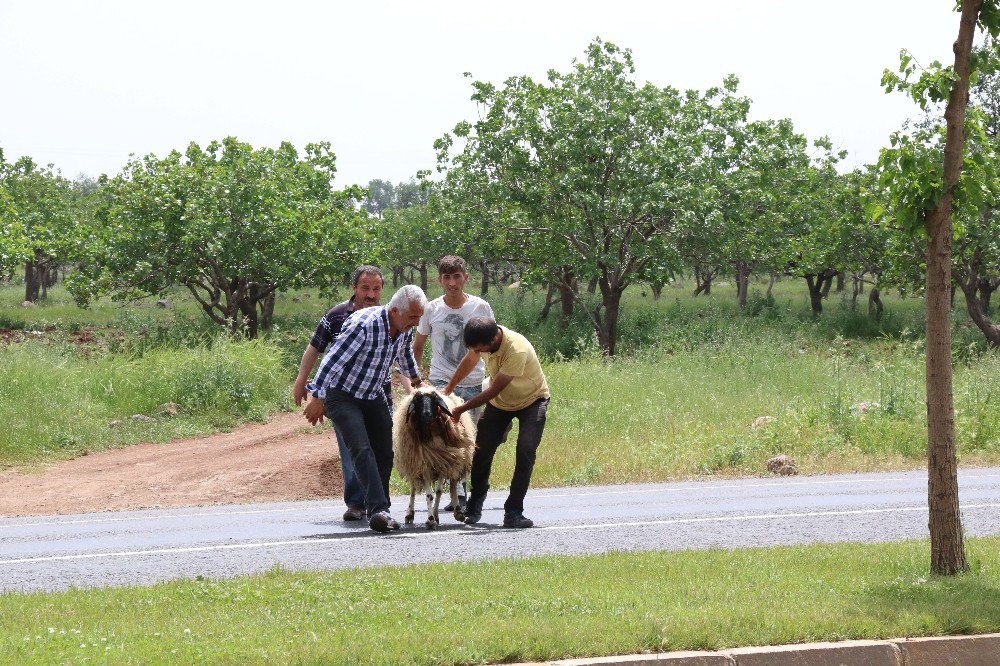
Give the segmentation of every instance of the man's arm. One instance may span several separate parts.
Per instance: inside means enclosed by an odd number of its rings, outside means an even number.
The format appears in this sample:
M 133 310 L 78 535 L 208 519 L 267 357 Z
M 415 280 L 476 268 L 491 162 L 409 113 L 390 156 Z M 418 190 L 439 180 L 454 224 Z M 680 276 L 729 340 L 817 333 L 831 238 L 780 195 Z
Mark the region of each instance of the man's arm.
M 495 397 L 514 379 L 513 377 L 499 372 L 495 377 L 491 377 L 490 384 L 488 388 L 468 401 L 459 406 L 452 409 L 452 419 L 457 422 L 462 413 L 485 404 Z
M 405 344 L 401 346 L 397 355 L 397 359 L 402 374 L 410 378 L 413 387 L 419 386 L 421 382 L 419 371 L 419 366 L 414 356 L 413 347 L 409 344 Z
M 415 331 L 413 341 L 413 353 L 418 365 L 422 364 L 423 355 L 426 342 L 429 336 Z
M 443 392 L 446 394 L 452 393 L 457 385 L 466 377 L 471 373 L 478 363 L 481 357 L 480 353 L 473 350 L 469 349 L 465 357 L 458 366 L 452 378 Z
M 298 375 L 293 385 L 293 397 L 297 406 L 301 406 L 303 400 L 306 394 L 306 383 L 320 353 L 320 351 L 310 343 L 304 351 L 300 364 Z

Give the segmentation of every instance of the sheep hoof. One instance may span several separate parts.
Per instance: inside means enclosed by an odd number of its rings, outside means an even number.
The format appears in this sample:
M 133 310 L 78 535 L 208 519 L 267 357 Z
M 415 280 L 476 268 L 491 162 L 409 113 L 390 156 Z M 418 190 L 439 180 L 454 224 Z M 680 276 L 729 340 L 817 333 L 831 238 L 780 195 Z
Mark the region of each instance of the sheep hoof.
M 407 524 L 412 524 L 414 521 L 414 514 L 406 514 L 404 518 L 404 522 Z
M 432 530 L 436 528 L 437 526 L 437 521 L 432 518 L 428 518 L 428 519 L 425 524 L 428 530 Z
M 454 517 L 456 521 L 460 522 L 464 522 L 466 517 L 464 512 L 460 509 L 456 509 L 454 512 Z

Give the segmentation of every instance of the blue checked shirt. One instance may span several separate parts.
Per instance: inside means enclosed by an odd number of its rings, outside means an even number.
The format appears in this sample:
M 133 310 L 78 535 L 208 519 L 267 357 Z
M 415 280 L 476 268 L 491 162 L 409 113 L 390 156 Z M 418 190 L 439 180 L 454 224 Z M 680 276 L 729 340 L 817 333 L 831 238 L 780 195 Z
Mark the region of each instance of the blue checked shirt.
M 322 361 L 313 381 L 307 387 L 312 394 L 325 399 L 327 389 L 334 389 L 346 392 L 358 399 L 371 400 L 383 397 L 383 386 L 389 379 L 393 363 L 398 360 L 402 371 L 412 378 L 418 376 L 418 367 L 412 351 L 413 330 L 398 334 L 394 340 L 390 338 L 389 310 L 387 306 L 374 306 L 354 312 L 344 323 L 339 336 L 334 340 Z

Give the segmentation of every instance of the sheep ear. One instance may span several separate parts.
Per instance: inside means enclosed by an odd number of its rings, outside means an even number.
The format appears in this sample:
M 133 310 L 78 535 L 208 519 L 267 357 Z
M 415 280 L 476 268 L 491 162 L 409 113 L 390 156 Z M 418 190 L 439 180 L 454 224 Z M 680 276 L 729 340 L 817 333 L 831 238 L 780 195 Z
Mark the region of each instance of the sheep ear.
M 440 409 L 450 417 L 453 415 L 447 404 L 439 393 L 434 393 L 434 398 Z
M 407 417 L 410 418 L 415 414 L 417 409 L 415 400 L 411 400 L 407 408 Z

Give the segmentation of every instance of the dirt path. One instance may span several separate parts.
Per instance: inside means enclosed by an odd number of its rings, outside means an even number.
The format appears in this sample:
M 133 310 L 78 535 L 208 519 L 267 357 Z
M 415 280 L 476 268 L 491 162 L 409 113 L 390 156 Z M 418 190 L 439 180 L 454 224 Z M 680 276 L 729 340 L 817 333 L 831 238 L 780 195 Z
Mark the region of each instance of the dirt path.
M 299 412 L 276 414 L 269 423 L 247 425 L 230 432 L 160 444 L 142 444 L 95 454 L 47 466 L 37 473 L 6 472 L 0 475 L 0 516 L 48 515 L 96 511 L 254 502 L 339 498 L 343 490 L 336 444 L 330 429 L 320 434 L 303 431 L 308 425 Z

